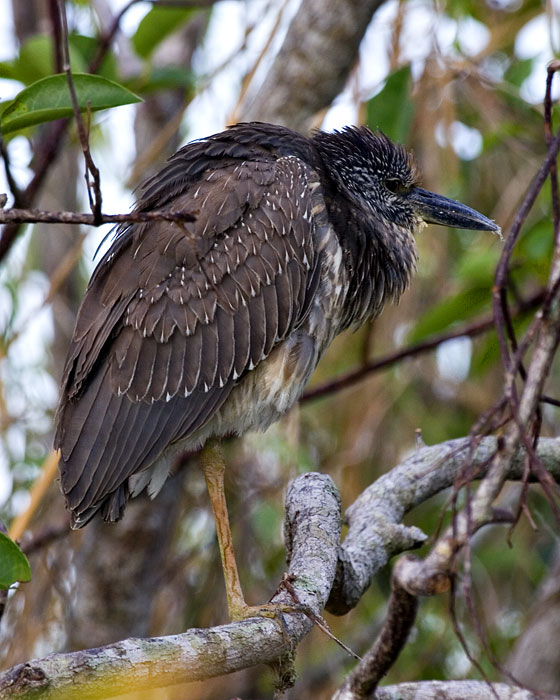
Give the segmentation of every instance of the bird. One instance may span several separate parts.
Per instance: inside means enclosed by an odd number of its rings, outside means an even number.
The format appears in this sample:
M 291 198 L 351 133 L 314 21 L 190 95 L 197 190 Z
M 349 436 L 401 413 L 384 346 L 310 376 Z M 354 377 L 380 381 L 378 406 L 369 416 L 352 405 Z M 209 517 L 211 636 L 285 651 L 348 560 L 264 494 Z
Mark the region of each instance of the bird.
M 265 429 L 296 404 L 320 359 L 334 337 L 347 328 L 356 328 L 380 314 L 386 302 L 396 302 L 408 286 L 417 262 L 416 235 L 429 223 L 467 229 L 500 232 L 495 222 L 463 204 L 423 189 L 413 155 L 403 146 L 366 126 L 349 126 L 332 132 L 316 131 L 307 137 L 283 126 L 250 121 L 183 146 L 141 188 L 134 212 L 164 210 L 193 213 L 194 221 L 150 221 L 121 225 L 93 274 L 80 306 L 63 374 L 61 396 L 56 415 L 55 447 L 59 450 L 60 484 L 75 528 L 81 528 L 97 514 L 111 522 L 121 519 L 128 499 L 145 490 L 153 498 L 162 487 L 177 454 L 202 448 L 203 467 L 214 511 L 225 574 L 230 618 L 242 619 L 252 612 L 243 599 L 236 570 L 229 582 L 227 570 L 235 567 L 223 488 L 224 461 L 219 449 L 220 438 Z

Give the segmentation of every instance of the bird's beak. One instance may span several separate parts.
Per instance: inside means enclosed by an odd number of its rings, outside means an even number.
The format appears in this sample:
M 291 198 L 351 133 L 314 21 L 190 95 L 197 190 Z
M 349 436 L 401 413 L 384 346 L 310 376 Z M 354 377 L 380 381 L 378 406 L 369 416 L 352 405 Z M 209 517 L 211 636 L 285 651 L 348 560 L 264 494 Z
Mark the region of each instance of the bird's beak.
M 501 229 L 497 224 L 473 209 L 459 202 L 415 186 L 407 195 L 418 215 L 427 223 L 433 223 L 458 228 L 476 230 L 484 230 L 494 232 L 501 236 Z

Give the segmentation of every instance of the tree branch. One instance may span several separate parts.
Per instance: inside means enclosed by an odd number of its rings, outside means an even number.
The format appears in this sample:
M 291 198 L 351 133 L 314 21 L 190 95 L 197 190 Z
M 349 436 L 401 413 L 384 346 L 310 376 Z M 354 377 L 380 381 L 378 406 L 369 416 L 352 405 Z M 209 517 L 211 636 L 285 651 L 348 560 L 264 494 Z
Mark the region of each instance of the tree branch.
M 530 691 L 500 683 L 494 683 L 490 684 L 483 681 L 424 681 L 398 684 L 377 689 L 374 700 L 466 700 L 497 700 L 549 700 L 559 700 L 557 696 L 545 695 L 541 693 L 537 694 Z
M 0 700 L 35 697 L 40 694 L 41 699 L 69 700 L 78 694 L 81 700 L 112 697 L 124 693 L 199 680 L 228 673 L 261 663 L 272 663 L 290 652 L 313 625 L 305 613 L 283 614 L 283 624 L 269 618 L 255 618 L 206 630 L 192 629 L 182 634 L 158 638 L 130 639 L 103 647 L 66 654 L 53 654 L 43 659 L 17 665 L 0 675 Z M 341 523 L 339 494 L 329 476 L 309 472 L 297 478 L 290 485 L 286 498 L 286 531 L 287 547 L 290 558 L 289 575 L 298 599 L 316 615 L 322 611 L 334 578 Z M 271 599 L 273 603 L 294 604 L 290 594 L 284 588 Z
M 381 629 L 373 645 L 356 667 L 347 677 L 341 687 L 333 696 L 333 700 L 360 700 L 370 697 L 374 692 L 379 682 L 392 666 L 406 642 L 415 620 L 418 607 L 418 598 L 405 590 L 400 584 L 397 572 L 401 559 L 397 564 L 393 572 L 391 584 L 391 593 L 388 605 L 388 609 Z
M 509 474 L 511 461 L 521 443 L 525 448 L 527 463 L 538 477 L 554 509 L 555 505 L 548 491 L 547 476 L 542 469 L 541 460 L 532 447 L 532 435 L 538 435 L 538 416 L 539 403 L 560 339 L 560 252 L 557 248 L 552 262 L 545 302 L 537 314 L 526 336 L 533 330 L 535 345 L 519 399 L 514 384 L 517 370 L 522 354 L 522 348 L 529 344 L 522 343 L 513 357 L 509 353 L 503 331 L 501 331 L 503 356 L 506 372 L 504 395 L 509 401 L 513 418 L 507 426 L 490 461 L 490 465 L 471 502 L 454 518 L 452 523 L 438 540 L 424 561 L 409 562 L 405 587 L 415 595 L 429 595 L 435 590 L 441 590 L 443 576 L 450 581 L 454 556 L 468 543 L 471 536 L 492 518 L 492 506 Z M 497 288 L 501 279 L 504 284 L 507 271 L 500 261 L 496 278 Z M 496 295 L 494 307 L 498 329 L 500 324 L 499 316 L 503 309 Z M 560 145 L 560 132 L 555 142 L 557 150 Z M 503 258 L 509 260 L 509 253 L 505 252 Z M 530 193 L 536 197 L 532 187 Z M 526 201 L 531 200 L 528 193 Z M 537 432 L 533 433 L 536 424 Z
M 14 209 L 0 210 L 0 223 L 50 223 L 81 224 L 97 226 L 109 223 L 134 223 L 158 220 L 181 222 L 193 222 L 196 217 L 194 213 L 176 210 L 172 208 L 164 210 L 155 210 L 144 212 L 132 212 L 125 214 L 102 214 L 97 218 L 93 214 L 63 211 L 58 212 L 30 209 Z
M 364 377 L 372 373 L 391 366 L 405 359 L 423 354 L 452 339 L 468 336 L 472 338 L 494 329 L 495 325 L 493 316 L 484 316 L 415 344 L 400 349 L 394 352 L 359 365 L 359 367 L 306 391 L 300 400 L 301 403 L 321 398 L 359 383 Z M 516 317 L 542 304 L 545 297 L 545 290 L 541 289 L 519 304 L 512 315 Z
M 333 614 L 342 615 L 354 607 L 370 584 L 373 578 L 392 556 L 419 546 L 425 542 L 427 536 L 416 527 L 408 527 L 401 524 L 403 517 L 413 508 L 439 492 L 454 485 L 456 479 L 466 465 L 470 465 L 477 478 L 482 478 L 486 473 L 490 459 L 497 450 L 498 440 L 494 437 L 487 437 L 480 440 L 473 452 L 471 438 L 461 438 L 416 450 L 400 464 L 382 476 L 366 489 L 346 511 L 345 518 L 349 528 L 345 539 L 340 548 L 336 578 L 326 609 Z M 556 482 L 560 482 L 560 439 L 542 438 L 537 445 L 537 455 L 550 475 Z M 521 481 L 524 471 L 525 452 L 520 446 L 513 455 L 508 469 L 507 478 Z
M 369 487 L 347 511 L 349 531 L 340 548 L 340 502 L 338 493 L 330 477 L 314 473 L 304 474 L 291 482 L 286 499 L 286 543 L 289 559 L 289 576 L 299 601 L 315 615 L 320 614 L 331 589 L 336 568 L 336 584 L 329 600 L 329 609 L 339 614 L 355 605 L 375 574 L 392 555 L 422 543 L 426 536 L 417 528 L 407 528 L 399 522 L 411 508 L 453 484 L 460 470 L 468 463 L 476 469 L 478 478 L 483 477 L 491 456 L 499 447 L 495 438 L 487 437 L 471 452 L 472 440 L 465 438 L 420 449 Z M 273 663 L 291 651 L 313 624 L 305 613 L 285 614 L 283 627 L 271 619 L 253 619 L 209 629 L 193 629 L 179 635 L 147 639 L 131 639 L 104 647 L 66 654 L 56 654 L 13 667 L 0 675 L 0 700 L 28 698 L 41 691 L 41 698 L 62 700 L 75 697 L 77 686 L 83 699 L 113 696 L 128 691 L 160 687 L 222 675 L 261 663 Z M 552 478 L 560 482 L 560 439 L 541 439 L 536 447 L 538 456 Z M 509 479 L 519 480 L 523 477 L 525 452 L 520 447 L 514 455 L 507 473 Z M 293 604 L 293 599 L 285 589 L 271 599 L 276 603 Z
M 70 95 L 79 139 L 85 162 L 85 174 L 86 188 L 91 210 L 95 221 L 98 225 L 101 220 L 102 200 L 99 170 L 93 160 L 89 145 L 89 134 L 86 130 L 79 106 L 70 63 L 68 40 L 68 30 L 65 0 L 58 0 L 61 36 L 61 43 L 63 63 L 63 71 L 66 75 L 68 88 Z M 90 173 L 93 180 L 90 180 Z
M 70 123 L 71 119 L 61 119 L 48 124 L 42 131 L 41 139 L 34 150 L 34 172 L 33 177 L 24 191 L 12 190 L 18 207 L 29 207 L 34 201 L 41 189 L 51 165 L 57 157 L 65 141 L 65 134 Z M 138 0 L 132 0 L 117 14 L 109 32 L 100 39 L 98 51 L 89 66 L 87 72 L 96 73 L 109 50 L 112 40 L 120 27 L 120 23 L 124 15 Z M 0 219 L 0 223 L 7 223 L 0 233 L 0 263 L 6 256 L 20 231 L 21 223 L 27 222 L 17 220 L 9 221 Z

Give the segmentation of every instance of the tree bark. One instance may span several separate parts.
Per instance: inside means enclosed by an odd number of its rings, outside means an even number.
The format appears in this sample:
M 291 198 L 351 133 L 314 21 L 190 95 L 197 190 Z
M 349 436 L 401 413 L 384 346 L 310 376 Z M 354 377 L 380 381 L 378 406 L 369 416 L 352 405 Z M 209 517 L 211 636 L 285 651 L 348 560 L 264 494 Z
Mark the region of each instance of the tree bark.
M 328 107 L 344 87 L 350 73 L 357 61 L 360 43 L 373 15 L 383 0 L 304 0 L 291 23 L 284 42 L 263 83 L 256 93 L 249 94 L 241 110 L 243 119 L 274 122 L 304 132 L 314 125 L 313 120 L 316 113 Z
M 392 686 L 378 688 L 374 700 L 555 700 L 550 696 L 538 695 L 530 691 L 500 683 L 494 683 L 490 684 L 483 681 L 428 681 L 415 683 L 404 683 Z

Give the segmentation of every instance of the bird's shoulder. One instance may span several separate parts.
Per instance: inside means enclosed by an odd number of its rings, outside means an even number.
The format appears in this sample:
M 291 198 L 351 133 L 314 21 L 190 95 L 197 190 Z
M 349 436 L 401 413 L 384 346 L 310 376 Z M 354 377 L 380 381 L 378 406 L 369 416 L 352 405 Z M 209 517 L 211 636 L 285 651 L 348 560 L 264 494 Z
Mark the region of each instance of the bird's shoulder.
M 219 171 L 242 162 L 249 162 L 274 165 L 275 161 L 284 157 L 294 157 L 316 170 L 320 163 L 317 152 L 311 140 L 294 131 L 282 126 L 256 122 L 236 124 L 219 133 L 188 143 L 171 156 L 159 172 L 147 180 L 142 187 L 137 209 L 147 210 L 164 206 L 204 177 L 207 172 Z

